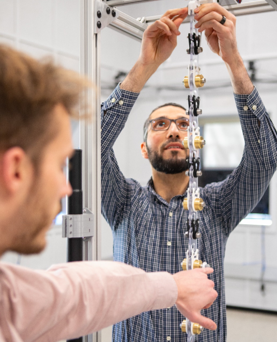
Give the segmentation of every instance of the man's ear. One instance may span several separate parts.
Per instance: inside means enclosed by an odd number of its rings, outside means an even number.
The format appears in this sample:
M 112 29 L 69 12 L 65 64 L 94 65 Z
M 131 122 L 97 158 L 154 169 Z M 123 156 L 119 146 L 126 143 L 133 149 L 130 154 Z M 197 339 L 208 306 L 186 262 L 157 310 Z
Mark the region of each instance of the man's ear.
M 21 190 L 22 186 L 26 186 L 30 177 L 32 178 L 33 172 L 33 168 L 30 159 L 24 151 L 24 150 L 18 147 L 14 147 L 9 149 L 2 155 L 1 168 L 1 177 L 3 181 L 5 190 L 10 193 L 14 193 Z
M 146 146 L 146 142 L 142 142 L 144 143 L 141 143 L 141 151 L 143 158 L 148 159 L 148 154 Z

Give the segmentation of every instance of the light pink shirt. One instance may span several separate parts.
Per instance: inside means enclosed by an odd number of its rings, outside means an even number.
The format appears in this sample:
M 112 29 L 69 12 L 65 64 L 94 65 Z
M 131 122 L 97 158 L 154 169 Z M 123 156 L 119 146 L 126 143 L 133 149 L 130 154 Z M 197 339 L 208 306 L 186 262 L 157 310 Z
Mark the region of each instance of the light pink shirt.
M 25 268 L 4 263 L 0 263 L 0 341 L 19 342 L 26 341 L 57 341 L 64 339 L 74 338 L 91 333 L 145 311 L 165 308 L 174 305 L 177 298 L 177 286 L 172 276 L 165 272 L 153 273 L 146 273 L 139 269 L 118 262 L 78 262 L 52 266 L 48 271 L 36 271 Z

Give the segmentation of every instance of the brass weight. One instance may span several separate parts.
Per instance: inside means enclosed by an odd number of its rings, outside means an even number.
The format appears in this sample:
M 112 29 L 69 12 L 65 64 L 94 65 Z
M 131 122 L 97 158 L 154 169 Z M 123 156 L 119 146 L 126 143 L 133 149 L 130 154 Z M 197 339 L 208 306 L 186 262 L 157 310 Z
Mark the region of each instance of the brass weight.
M 194 147 L 197 149 L 202 149 L 204 146 L 205 145 L 205 141 L 203 137 L 199 136 L 195 136 L 194 143 Z M 185 137 L 183 141 L 183 145 L 185 149 L 188 149 L 189 148 L 189 144 L 188 137 Z
M 203 87 L 206 81 L 206 80 L 203 75 L 199 74 L 201 75 L 196 75 L 195 78 L 195 86 L 198 88 Z M 189 77 L 187 76 L 185 76 L 183 82 L 186 88 L 190 88 L 189 85 Z
M 192 331 L 194 335 L 198 335 L 201 334 L 203 328 L 198 324 L 196 323 L 191 323 L 192 325 Z M 182 332 L 186 333 L 187 332 L 186 325 L 186 320 L 183 320 L 182 324 L 181 322 L 181 328 Z
M 196 211 L 202 211 L 205 205 L 204 201 L 202 200 L 204 199 L 199 198 L 195 198 L 194 203 L 194 207 Z M 186 197 L 183 202 L 183 206 L 184 210 L 188 210 L 188 200 Z
M 182 332 L 186 333 L 186 320 L 183 320 L 181 324 L 181 328 Z
M 199 335 L 202 331 L 202 329 L 200 325 L 196 323 L 193 323 L 193 325 L 192 330 L 194 335 Z
M 195 260 L 193 264 L 193 269 L 201 268 L 203 263 L 201 260 Z M 187 270 L 187 259 L 184 259 L 181 264 L 182 268 L 184 271 Z

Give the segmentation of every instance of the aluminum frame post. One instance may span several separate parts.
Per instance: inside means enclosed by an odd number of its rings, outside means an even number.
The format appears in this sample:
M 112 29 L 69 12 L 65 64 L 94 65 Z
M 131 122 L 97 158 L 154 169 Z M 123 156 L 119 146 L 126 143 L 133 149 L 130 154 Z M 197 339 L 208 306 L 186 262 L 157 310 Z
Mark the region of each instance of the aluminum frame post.
M 101 33 L 95 33 L 96 9 L 96 1 L 92 0 L 81 0 L 81 6 L 80 10 L 81 16 L 81 23 L 80 32 L 81 38 L 80 61 L 80 72 L 88 77 L 93 83 L 95 87 L 87 93 L 87 100 L 91 105 L 93 113 L 93 118 L 91 122 L 80 121 L 79 129 L 80 143 L 80 147 L 83 151 L 83 171 L 82 175 L 83 181 L 83 203 L 84 207 L 89 209 L 94 215 L 94 238 L 88 238 L 83 241 L 83 260 L 101 260 L 100 242 L 101 206 L 101 149 L 100 151 L 101 139 L 100 106 L 100 37 Z M 101 342 L 101 333 L 99 332 L 94 334 L 83 337 L 83 342 Z
M 73 190 L 72 194 L 68 199 L 68 214 L 81 215 L 83 214 L 83 204 L 82 181 L 82 150 L 77 149 L 73 156 L 68 163 L 72 165 L 69 169 L 69 181 L 71 185 Z M 67 246 L 68 252 L 68 262 L 75 261 L 83 261 L 82 254 L 82 238 L 74 238 L 72 239 L 68 239 L 68 248 Z

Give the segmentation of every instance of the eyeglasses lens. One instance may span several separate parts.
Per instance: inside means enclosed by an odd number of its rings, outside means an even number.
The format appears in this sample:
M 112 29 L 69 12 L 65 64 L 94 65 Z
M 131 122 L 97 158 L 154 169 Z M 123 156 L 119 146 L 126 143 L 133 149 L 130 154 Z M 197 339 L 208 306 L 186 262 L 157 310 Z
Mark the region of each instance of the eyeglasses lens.
M 168 129 L 172 121 L 175 122 L 176 125 L 178 129 L 182 131 L 186 131 L 188 126 L 189 126 L 189 122 L 188 119 L 184 118 L 176 119 L 177 120 L 172 120 L 165 118 L 162 118 L 154 120 L 151 121 L 152 129 L 155 131 L 164 131 Z
M 189 121 L 187 119 L 183 118 L 179 119 L 177 119 L 176 122 L 176 124 L 179 130 L 184 131 L 186 131 L 189 125 Z
M 170 124 L 170 120 L 168 119 L 163 118 L 161 119 L 153 120 L 152 123 L 152 129 L 156 131 L 162 131 L 167 130 Z

